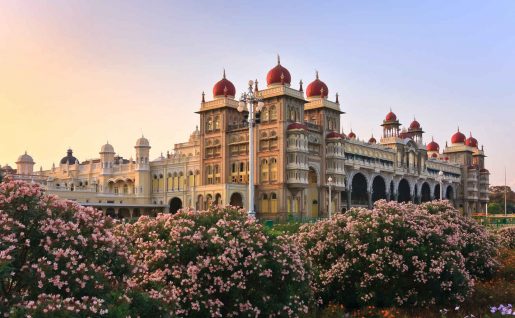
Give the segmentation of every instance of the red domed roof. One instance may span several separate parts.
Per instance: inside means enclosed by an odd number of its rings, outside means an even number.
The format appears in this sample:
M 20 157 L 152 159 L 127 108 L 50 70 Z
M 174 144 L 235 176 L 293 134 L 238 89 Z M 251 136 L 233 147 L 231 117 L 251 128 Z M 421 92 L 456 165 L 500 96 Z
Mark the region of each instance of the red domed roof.
M 484 168 L 479 170 L 481 171 L 479 172 L 484 173 L 489 173 L 489 170 L 488 170 Z
M 267 77 L 267 85 L 279 84 L 284 85 L 284 84 L 289 85 L 290 85 L 291 81 L 291 76 L 288 70 L 280 64 L 280 58 L 278 55 L 278 61 L 277 65 L 268 72 Z
M 375 138 L 373 136 L 372 134 L 372 136 L 369 140 L 368 143 L 373 144 L 375 144 L 377 142 Z
M 438 156 L 438 154 L 436 153 L 434 153 L 430 156 L 433 158 L 437 158 Z
M 224 70 L 223 74 L 223 78 L 214 85 L 213 90 L 213 97 L 215 98 L 226 97 L 230 97 L 234 98 L 236 94 L 236 90 L 235 87 L 232 82 L 226 79 L 225 70 Z
M 319 81 L 318 70 L 316 73 L 316 79 L 307 86 L 306 91 L 306 96 L 310 98 L 313 97 L 319 97 L 324 98 L 328 96 L 328 92 L 329 92 L 328 88 L 326 84 L 320 80 Z
M 396 115 L 391 110 L 386 116 L 385 121 L 396 121 L 397 119 Z
M 433 138 L 432 140 L 428 145 L 427 143 L 426 150 L 429 151 L 433 151 L 437 152 L 439 151 L 439 147 L 438 143 L 434 142 Z
M 464 143 L 466 140 L 466 136 L 462 133 L 459 131 L 459 127 L 458 130 L 451 138 L 451 143 L 455 144 L 460 143 Z
M 477 139 L 475 139 L 470 133 L 470 137 L 466 139 L 465 144 L 470 147 L 476 148 L 478 147 L 478 143 Z
M 356 134 L 351 130 L 352 131 L 348 134 L 348 138 L 351 139 L 355 139 L 356 138 Z
M 287 130 L 294 130 L 298 129 L 305 130 L 306 128 L 306 126 L 300 123 L 294 122 L 296 123 L 292 123 L 287 126 Z
M 411 123 L 409 128 L 414 129 L 420 129 L 421 127 L 420 123 L 415 119 L 411 122 Z
M 333 131 L 329 132 L 326 136 L 326 139 L 340 138 L 344 138 L 345 137 L 341 134 L 337 132 Z

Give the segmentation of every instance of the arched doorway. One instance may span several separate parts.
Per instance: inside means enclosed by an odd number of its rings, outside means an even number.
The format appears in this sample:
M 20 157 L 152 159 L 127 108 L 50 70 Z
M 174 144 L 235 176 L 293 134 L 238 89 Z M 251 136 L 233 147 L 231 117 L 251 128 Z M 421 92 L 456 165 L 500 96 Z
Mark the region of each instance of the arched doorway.
M 441 191 L 439 183 L 438 185 L 437 183 L 434 189 L 434 195 L 435 199 L 440 200 L 440 193 Z
M 317 217 L 319 213 L 319 200 L 318 181 L 318 177 L 316 171 L 310 167 L 308 174 L 308 181 L 307 196 L 306 200 L 307 204 L 307 214 L 313 217 Z
M 363 174 L 359 173 L 357 173 L 353 176 L 352 181 L 351 204 L 354 205 L 368 205 L 367 188 L 367 182 L 366 178 Z
M 394 200 L 395 190 L 394 182 L 395 181 L 391 180 L 390 185 L 390 190 L 389 194 L 390 196 L 390 200 Z
M 231 195 L 230 200 L 230 205 L 238 207 L 243 208 L 243 201 L 241 193 L 235 192 Z
M 211 208 L 211 207 L 213 203 L 213 199 L 211 194 L 207 194 L 206 197 L 206 207 L 207 209 Z
M 452 187 L 452 186 L 449 185 L 446 190 L 445 198 L 450 201 L 452 201 L 454 196 L 454 191 Z
M 222 199 L 221 194 L 217 193 L 215 196 L 215 205 L 217 206 L 222 205 Z
M 401 179 L 400 183 L 399 181 L 398 192 L 398 202 L 408 202 L 411 200 L 410 187 L 409 182 L 405 179 Z
M 116 218 L 116 216 L 114 208 L 107 208 L 106 211 L 106 215 L 112 218 Z
M 427 202 L 431 200 L 430 189 L 429 183 L 425 182 L 422 184 L 421 191 L 421 202 Z
M 142 216 L 141 215 L 140 209 L 139 208 L 135 208 L 133 212 L 133 218 L 138 217 Z
M 372 186 L 372 201 L 374 202 L 381 199 L 386 199 L 386 185 L 384 180 L 381 176 L 377 176 L 373 179 Z
M 178 210 L 182 208 L 182 200 L 176 197 L 175 197 L 170 200 L 170 213 L 174 214 L 177 213 Z
M 202 210 L 204 207 L 203 201 L 203 197 L 202 195 L 198 195 L 196 205 L 196 210 Z
M 120 208 L 119 211 L 119 217 L 122 218 L 129 219 L 130 217 L 130 213 L 129 209 L 125 208 Z

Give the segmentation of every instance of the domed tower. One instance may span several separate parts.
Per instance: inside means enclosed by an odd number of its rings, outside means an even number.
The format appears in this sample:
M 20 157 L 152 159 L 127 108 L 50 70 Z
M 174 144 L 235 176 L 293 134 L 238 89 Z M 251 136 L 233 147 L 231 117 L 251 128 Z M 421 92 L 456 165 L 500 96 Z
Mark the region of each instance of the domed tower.
M 135 185 L 135 194 L 142 196 L 150 196 L 151 190 L 151 184 L 149 156 L 150 145 L 149 140 L 142 135 L 141 138 L 137 139 L 135 147 L 136 153 L 136 162 Z
M 19 156 L 17 162 L 16 160 L 17 168 L 17 174 L 24 175 L 32 175 L 33 173 L 33 167 L 35 163 L 30 155 L 28 155 L 26 151 L 23 155 Z
M 137 139 L 135 147 L 136 153 L 136 170 L 143 170 L 148 171 L 150 170 L 149 159 L 149 151 L 151 147 L 150 146 L 148 139 L 146 139 L 142 134 L 141 138 Z
M 399 128 L 401 124 L 397 118 L 396 114 L 392 112 L 391 108 L 390 111 L 386 116 L 381 126 L 383 127 L 383 137 L 384 139 L 392 137 L 396 137 L 395 138 L 399 137 Z
M 418 122 L 415 117 L 414 119 L 411 123 L 408 129 L 409 136 L 417 143 L 420 144 L 422 144 L 423 140 L 423 136 L 422 138 L 424 132 L 419 122 Z
M 102 146 L 99 155 L 100 153 L 101 165 L 101 175 L 108 175 L 112 174 L 113 167 L 114 163 L 114 156 L 115 154 L 113 146 L 107 142 L 106 144 Z

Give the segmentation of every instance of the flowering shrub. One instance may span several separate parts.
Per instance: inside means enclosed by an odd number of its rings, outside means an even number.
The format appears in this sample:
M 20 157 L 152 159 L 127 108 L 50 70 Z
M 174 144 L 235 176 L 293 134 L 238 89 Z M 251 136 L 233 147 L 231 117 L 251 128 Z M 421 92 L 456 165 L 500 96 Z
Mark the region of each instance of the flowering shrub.
M 0 310 L 4 315 L 23 316 L 89 315 L 100 316 L 109 313 L 110 301 L 123 302 L 125 298 L 120 297 L 123 290 L 123 277 L 130 273 L 128 249 L 126 239 L 114 236 L 113 229 L 115 224 L 111 218 L 105 217 L 95 209 L 82 207 L 70 201 L 59 200 L 54 196 L 44 195 L 39 187 L 19 181 L 5 180 L 0 186 Z
M 331 219 L 318 222 L 312 225 L 302 225 L 297 239 L 305 248 L 312 263 L 315 277 L 313 287 L 317 297 L 323 303 L 339 303 L 349 307 L 362 307 L 368 305 L 383 307 L 389 306 L 442 304 L 460 302 L 469 294 L 476 275 L 482 275 L 493 270 L 496 263 L 485 258 L 495 254 L 494 244 L 485 231 L 463 218 L 447 203 L 429 203 L 422 205 L 402 204 L 383 201 L 377 201 L 373 210 L 361 209 L 351 209 L 347 214 L 337 214 Z
M 143 216 L 134 224 L 126 225 L 126 237 L 132 240 L 134 255 L 141 270 L 129 280 L 129 286 L 133 289 L 146 290 L 152 299 L 158 300 L 171 316 L 192 317 L 229 317 L 252 316 L 280 317 L 297 316 L 303 312 L 307 312 L 311 296 L 309 271 L 307 271 L 302 250 L 290 239 L 286 237 L 272 238 L 265 233 L 261 225 L 248 218 L 247 214 L 234 208 L 213 208 L 209 211 L 197 212 L 184 210 L 174 215 L 160 213 L 155 219 Z
M 515 227 L 506 227 L 498 230 L 497 233 L 499 240 L 500 244 L 504 247 L 510 249 L 515 249 Z
M 461 216 L 459 211 L 454 208 L 448 201 L 431 201 L 423 204 L 417 207 L 439 217 L 441 221 L 451 226 L 442 234 L 446 236 L 450 244 L 458 246 L 462 255 L 465 257 L 465 266 L 474 279 L 479 279 L 490 278 L 499 265 L 496 259 L 498 255 L 495 235 L 490 233 L 481 225 L 471 218 Z

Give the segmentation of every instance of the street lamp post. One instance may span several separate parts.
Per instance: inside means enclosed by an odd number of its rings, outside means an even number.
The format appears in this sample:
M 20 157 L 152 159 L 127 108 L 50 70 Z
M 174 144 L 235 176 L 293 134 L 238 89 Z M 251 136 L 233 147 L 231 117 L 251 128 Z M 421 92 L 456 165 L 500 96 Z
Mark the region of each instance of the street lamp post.
M 440 200 L 443 200 L 443 185 L 444 173 L 443 171 L 439 171 L 438 175 L 438 179 L 440 184 Z
M 249 141 L 249 169 L 248 210 L 248 215 L 251 217 L 255 217 L 254 202 L 254 135 L 255 113 L 260 112 L 264 105 L 261 99 L 257 98 L 253 91 L 253 86 L 254 82 L 250 79 L 247 93 L 243 93 L 238 104 L 238 111 L 243 112 L 248 111 Z
M 328 178 L 329 197 L 329 206 L 328 204 L 329 209 L 328 214 L 330 220 L 332 216 L 332 197 L 331 193 L 333 182 L 332 176 Z

